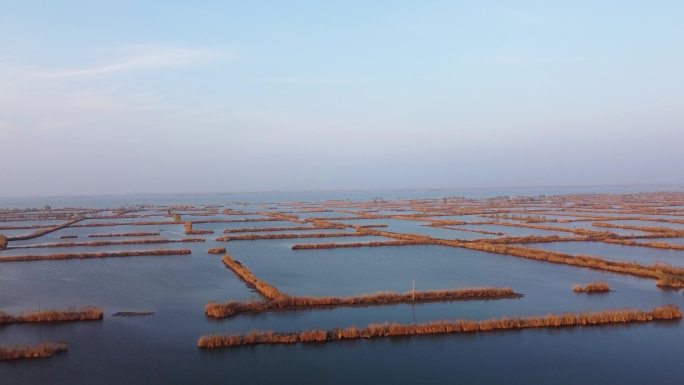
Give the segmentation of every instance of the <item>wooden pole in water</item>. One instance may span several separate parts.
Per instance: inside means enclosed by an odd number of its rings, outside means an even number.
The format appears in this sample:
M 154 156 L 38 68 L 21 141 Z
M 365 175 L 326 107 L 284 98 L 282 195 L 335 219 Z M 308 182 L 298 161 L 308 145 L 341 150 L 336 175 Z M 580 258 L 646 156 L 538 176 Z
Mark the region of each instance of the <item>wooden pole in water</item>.
M 415 278 L 413 281 L 412 297 L 412 301 L 415 301 Z

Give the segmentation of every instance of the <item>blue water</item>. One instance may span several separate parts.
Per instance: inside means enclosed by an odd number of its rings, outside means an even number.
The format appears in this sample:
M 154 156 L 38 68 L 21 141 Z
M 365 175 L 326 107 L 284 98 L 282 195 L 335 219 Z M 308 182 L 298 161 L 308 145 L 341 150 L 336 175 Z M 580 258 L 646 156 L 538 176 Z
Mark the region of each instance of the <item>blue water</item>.
M 215 333 L 244 333 L 254 329 L 285 331 L 367 325 L 374 322 L 420 322 L 442 319 L 472 319 L 631 307 L 646 309 L 670 303 L 684 307 L 683 293 L 659 290 L 653 280 L 481 252 L 438 246 L 418 246 L 292 250 L 294 244 L 387 240 L 381 237 L 351 237 L 215 242 L 225 228 L 301 226 L 290 221 L 197 224 L 194 228 L 215 230 L 201 243 L 61 248 L 57 252 L 111 251 L 125 249 L 190 248 L 192 255 L 9 263 L 0 263 L 0 310 L 15 312 L 45 308 L 59 308 L 92 304 L 104 308 L 106 316 L 102 322 L 43 325 L 17 325 L 0 327 L 0 345 L 29 344 L 45 340 L 70 342 L 69 352 L 42 360 L 0 362 L 0 384 L 225 384 L 379 384 L 679 384 L 684 373 L 680 360 L 684 352 L 684 322 L 671 322 L 612 327 L 521 331 L 333 343 L 324 345 L 262 346 L 202 352 L 195 346 L 199 335 Z M 299 295 L 352 295 L 384 290 L 409 291 L 415 281 L 417 291 L 485 285 L 510 287 L 525 296 L 518 299 L 349 308 L 263 314 L 219 320 L 207 319 L 202 312 L 206 302 L 259 299 L 258 295 L 221 263 L 220 256 L 207 254 L 207 248 L 222 246 L 259 276 L 287 293 Z M 285 211 L 286 207 L 269 202 L 340 198 L 438 196 L 450 193 L 402 191 L 396 192 L 227 195 L 187 196 L 130 196 L 9 201 L 34 207 L 44 204 L 113 207 L 129 202 L 212 204 L 251 200 L 253 204 L 228 206 L 253 213 L 269 209 L 260 203 Z M 682 258 L 684 252 L 588 242 L 569 242 L 537 246 L 566 252 L 601 255 L 610 259 L 632 258 L 643 262 Z M 63 229 L 35 240 L 20 241 L 15 244 L 101 240 L 86 237 L 92 233 L 161 231 L 164 238 L 184 237 L 181 224 L 158 226 L 79 227 Z M 424 226 L 428 221 L 392 220 L 354 221 L 362 224 L 385 223 L 388 231 L 417 232 L 438 237 L 486 236 Z M 571 286 L 599 280 L 607 282 L 613 291 L 604 295 L 573 294 Z M 115 311 L 154 311 L 152 316 L 127 318 L 111 317 Z M 522 195 L 521 191 L 472 191 L 471 194 Z M 65 234 L 79 235 L 76 240 L 59 240 Z M 0 256 L 20 253 L 16 250 L 1 251 Z M 49 249 L 19 250 L 32 253 Z
M 526 244 L 527 247 L 531 247 L 571 254 L 578 254 L 599 256 L 609 260 L 632 262 L 637 262 L 642 264 L 649 265 L 659 262 L 664 262 L 675 266 L 684 267 L 684 250 L 675 250 L 636 246 L 630 246 L 597 242 L 555 242 L 553 243 Z

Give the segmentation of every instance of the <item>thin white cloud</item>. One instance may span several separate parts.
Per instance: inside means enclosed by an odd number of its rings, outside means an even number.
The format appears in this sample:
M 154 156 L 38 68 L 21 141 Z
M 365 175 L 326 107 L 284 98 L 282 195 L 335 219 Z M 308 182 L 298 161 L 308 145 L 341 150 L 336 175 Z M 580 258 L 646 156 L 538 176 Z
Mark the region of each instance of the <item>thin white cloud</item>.
M 215 49 L 199 48 L 193 48 L 166 46 L 135 46 L 118 49 L 120 57 L 107 63 L 87 68 L 60 70 L 52 70 L 32 72 L 33 76 L 45 78 L 66 78 L 100 76 L 109 75 L 123 72 L 152 69 L 176 68 L 208 64 L 213 62 L 226 60 L 229 56 L 224 52 Z

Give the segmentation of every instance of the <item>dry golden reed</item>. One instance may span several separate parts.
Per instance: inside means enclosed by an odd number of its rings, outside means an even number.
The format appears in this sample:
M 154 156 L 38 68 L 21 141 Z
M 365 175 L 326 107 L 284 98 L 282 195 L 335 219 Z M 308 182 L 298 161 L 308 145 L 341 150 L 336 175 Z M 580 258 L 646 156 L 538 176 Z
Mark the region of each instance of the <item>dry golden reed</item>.
M 81 217 L 66 222 L 62 224 L 50 227 L 42 228 L 30 234 L 10 237 L 6 238 L 11 241 L 22 240 L 27 240 L 37 238 L 59 230 L 73 225 L 80 221 L 86 219 Z
M 191 254 L 191 249 L 161 249 L 159 250 L 129 251 L 90 253 L 73 253 L 59 254 L 37 255 L 5 256 L 0 258 L 0 262 L 18 262 L 29 261 L 52 260 L 81 259 L 103 258 L 118 257 L 158 256 L 163 256 L 186 255 Z
M 242 233 L 249 232 L 247 233 L 256 232 L 266 232 L 289 231 L 300 231 L 315 230 L 319 230 L 319 228 L 310 226 L 292 226 L 288 227 L 276 227 L 254 228 L 240 228 L 226 229 L 222 232 L 226 234 L 231 233 Z
M 638 323 L 662 320 L 676 320 L 682 317 L 680 309 L 675 305 L 657 307 L 649 311 L 631 309 L 578 313 L 551 314 L 543 316 L 521 317 L 511 317 L 479 321 L 473 320 L 437 321 L 415 324 L 399 324 L 395 323 L 371 324 L 364 328 L 351 327 L 331 330 L 312 330 L 299 332 L 281 333 L 269 331 L 253 331 L 244 335 L 237 334 L 229 335 L 208 335 L 200 337 L 197 344 L 199 348 L 208 349 L 260 344 L 285 344 L 319 342 L 328 342 L 344 340 L 381 338 L 406 336 L 485 332 L 534 328 L 549 328 Z
M 296 244 L 292 246 L 292 250 L 319 249 L 347 248 L 366 247 L 372 247 L 395 246 L 418 245 L 422 245 L 429 244 L 424 242 L 404 241 L 375 241 L 373 242 L 349 243 L 328 243 L 306 244 Z
M 67 322 L 86 321 L 101 320 L 103 317 L 103 312 L 101 308 L 90 306 L 78 309 L 72 308 L 64 310 L 49 310 L 26 312 L 17 315 L 13 315 L 0 311 L 0 324 L 22 323 L 57 322 Z
M 382 292 L 366 295 L 342 297 L 304 297 L 286 296 L 280 299 L 263 302 L 252 301 L 248 302 L 208 303 L 205 307 L 205 315 L 214 318 L 224 318 L 242 314 L 250 314 L 266 312 L 313 309 L 318 308 L 390 305 L 405 303 L 415 303 L 440 302 L 466 300 L 490 300 L 512 298 L 518 298 L 522 296 L 509 288 L 484 287 L 482 288 L 468 288 L 448 290 L 425 291 L 401 293 L 391 292 Z
M 110 233 L 96 234 L 92 234 L 88 235 L 88 237 L 95 238 L 101 237 L 105 238 L 108 237 L 135 237 L 154 236 L 158 236 L 161 234 L 158 232 L 130 232 L 128 233 Z
M 684 250 L 684 245 L 665 243 L 667 242 L 638 242 L 633 240 L 627 239 L 607 239 L 602 242 L 618 244 L 629 246 L 636 246 L 656 248 L 665 249 L 680 250 Z M 656 235 L 656 237 L 660 237 L 660 235 Z
M 338 237 L 356 237 L 367 236 L 368 234 L 356 232 L 357 233 L 317 233 L 295 234 L 252 234 L 233 236 L 225 236 L 217 238 L 216 241 L 230 241 L 253 240 L 282 239 L 307 238 L 315 238 Z
M 573 286 L 573 292 L 580 293 L 585 293 L 589 294 L 598 293 L 606 293 L 610 291 L 609 285 L 604 282 L 591 282 L 584 286 L 578 285 Z
M 286 295 L 273 286 L 266 282 L 259 279 L 247 268 L 238 261 L 233 259 L 227 254 L 225 254 L 222 259 L 223 263 L 235 273 L 240 278 L 245 282 L 256 289 L 258 292 L 266 298 L 271 300 L 282 299 L 286 297 Z
M 132 245 L 157 244 L 180 243 L 184 243 L 205 242 L 205 238 L 183 238 L 181 239 L 136 239 L 124 240 L 102 241 L 76 242 L 63 242 L 55 243 L 35 244 L 26 246 L 22 246 L 23 249 L 44 248 L 79 247 L 96 247 L 122 245 Z
M 659 286 L 665 287 L 673 285 L 669 287 L 676 287 L 684 282 L 684 269 L 664 264 L 644 265 L 634 262 L 609 261 L 595 256 L 571 255 L 543 250 L 516 246 L 488 244 L 484 243 L 461 243 L 460 246 L 465 248 L 512 256 L 582 267 L 613 272 L 618 273 L 651 278 L 660 279 L 666 276 L 669 279 L 660 281 Z
M 66 351 L 68 348 L 68 344 L 60 342 L 56 343 L 52 342 L 44 342 L 34 346 L 0 347 L 0 360 L 32 359 L 39 358 L 47 358 L 59 352 Z

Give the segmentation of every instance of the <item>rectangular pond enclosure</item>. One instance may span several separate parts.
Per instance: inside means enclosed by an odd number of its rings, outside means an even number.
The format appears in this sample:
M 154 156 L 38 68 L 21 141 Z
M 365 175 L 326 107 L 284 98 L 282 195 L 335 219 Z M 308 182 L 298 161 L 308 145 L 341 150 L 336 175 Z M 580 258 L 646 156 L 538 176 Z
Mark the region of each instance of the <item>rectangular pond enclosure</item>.
M 39 383 L 45 375 L 82 385 L 96 373 L 108 378 L 101 383 L 210 382 L 218 375 L 236 382 L 277 383 L 279 370 L 288 374 L 303 359 L 318 371 L 352 365 L 367 381 L 378 380 L 376 368 L 398 372 L 381 378 L 399 382 L 438 383 L 437 374 L 449 372 L 459 378 L 503 383 L 512 378 L 531 379 L 519 373 L 530 370 L 529 358 L 550 373 L 581 373 L 577 379 L 609 378 L 586 364 L 598 351 L 621 351 L 620 357 L 602 360 L 626 384 L 642 384 L 646 377 L 632 369 L 647 360 L 668 379 L 680 378 L 678 358 L 684 352 L 680 309 L 684 302 L 680 289 L 684 286 L 684 231 L 678 221 L 680 209 L 672 205 L 666 223 L 642 219 L 665 202 L 684 202 L 684 193 L 654 193 L 631 195 L 564 195 L 470 199 L 456 197 L 377 199 L 302 199 L 232 202 L 228 199 L 205 201 L 202 196 L 184 196 L 177 202 L 91 206 L 73 204 L 66 208 L 10 208 L 0 211 L 0 232 L 7 241 L 0 254 L 0 383 Z M 332 383 L 356 383 L 358 377 L 345 370 Z M 503 363 L 499 371 L 484 370 L 491 359 Z M 417 365 L 430 369 L 415 377 Z

